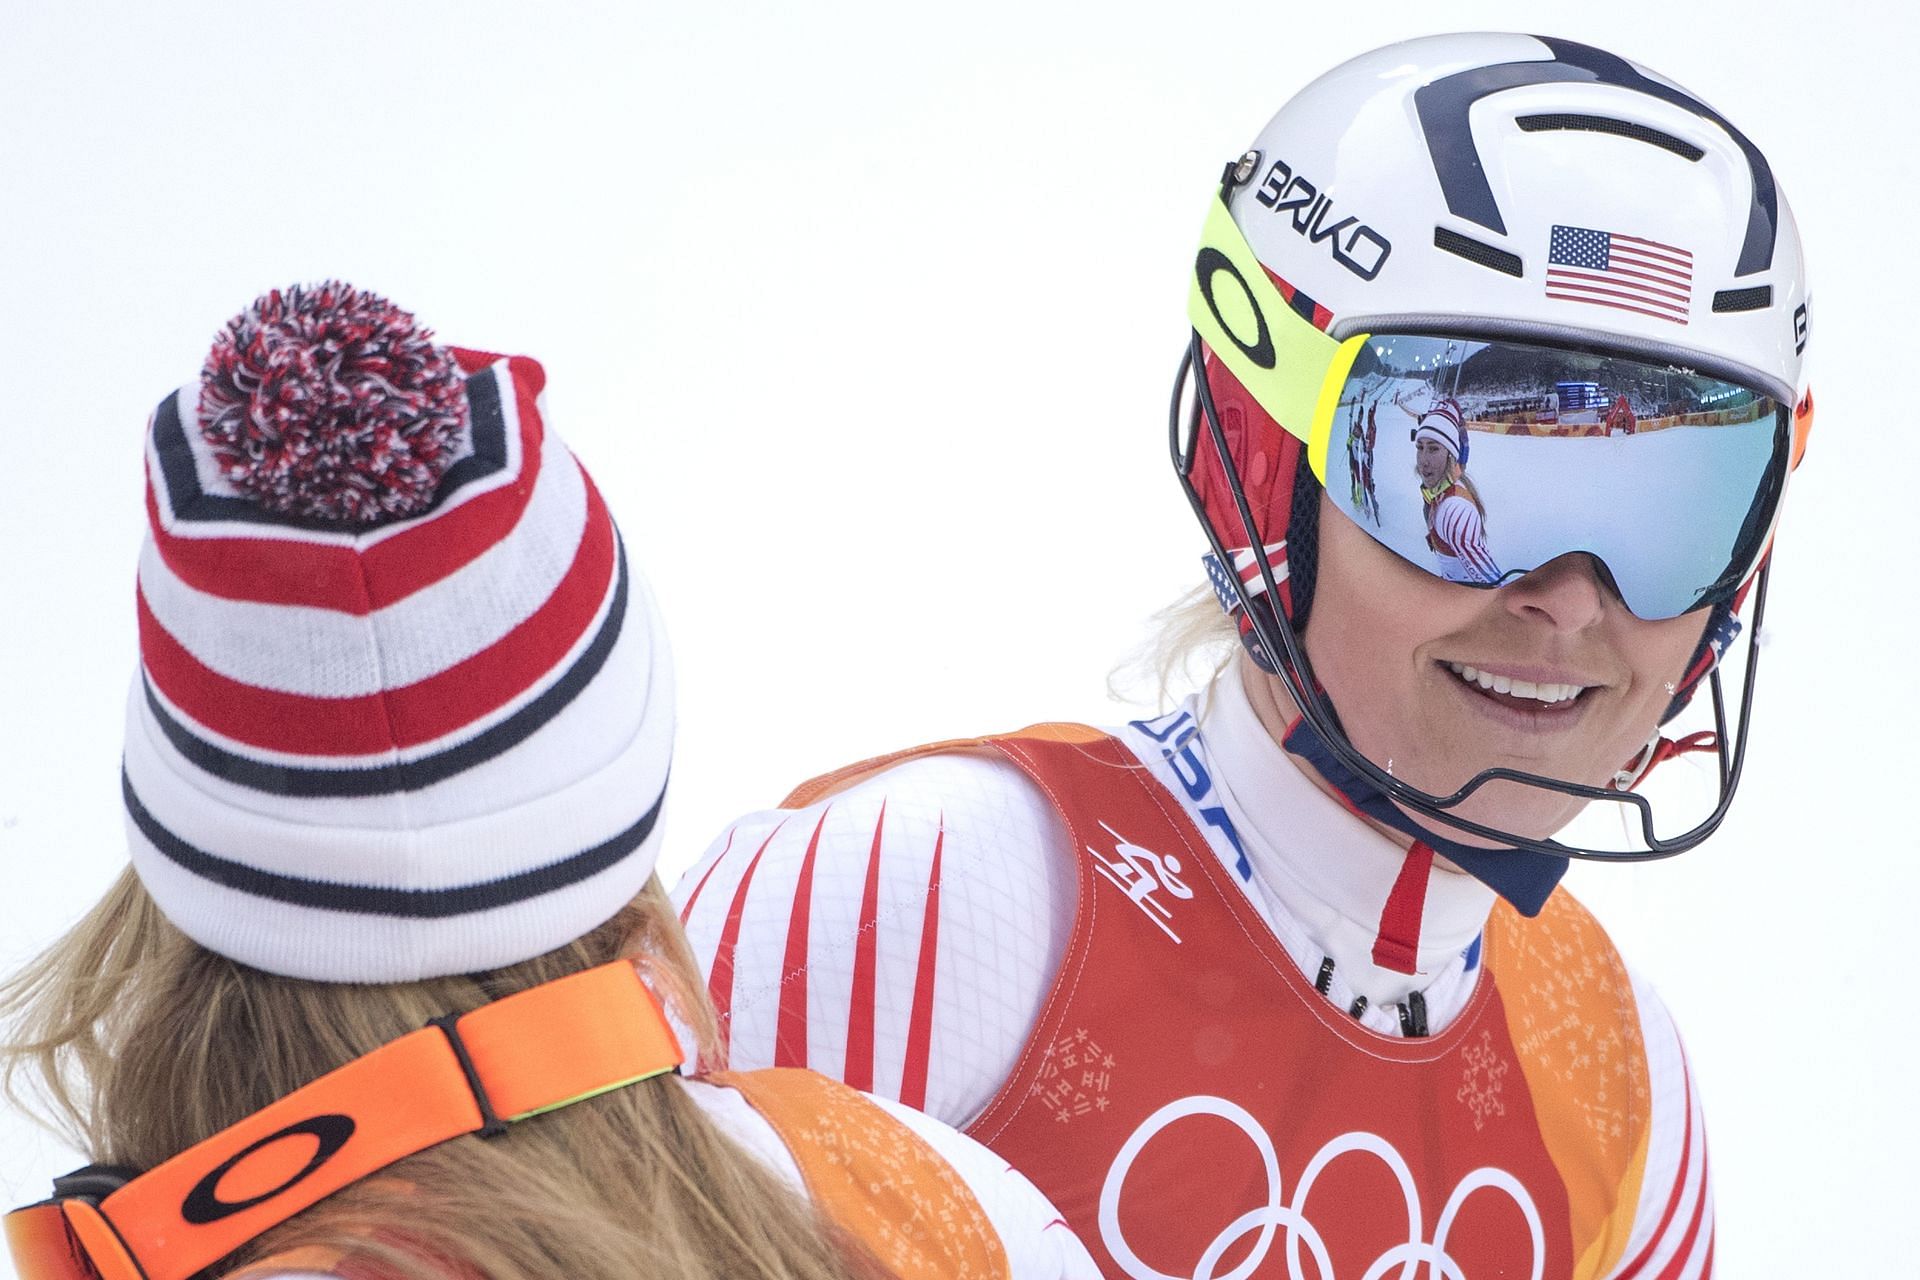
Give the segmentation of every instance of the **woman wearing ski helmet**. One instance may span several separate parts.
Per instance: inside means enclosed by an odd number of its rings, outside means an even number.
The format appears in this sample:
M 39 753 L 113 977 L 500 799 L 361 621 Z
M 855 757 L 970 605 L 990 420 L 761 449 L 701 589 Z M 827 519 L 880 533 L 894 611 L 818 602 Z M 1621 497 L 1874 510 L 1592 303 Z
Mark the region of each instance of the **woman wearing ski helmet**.
M 410 316 L 371 294 L 329 283 L 268 294 L 227 326 L 197 382 L 163 401 L 149 426 L 147 543 L 138 575 L 141 665 L 130 700 L 122 785 L 133 866 L 68 937 L 0 989 L 0 1067 L 14 1087 L 29 1077 L 95 1163 L 56 1181 L 52 1199 L 8 1214 L 5 1231 L 21 1280 L 600 1277 L 1092 1277 L 1092 1263 L 1043 1198 L 988 1151 L 927 1119 L 806 1072 L 719 1073 L 713 1014 L 664 891 L 653 876 L 675 718 L 672 669 L 656 606 L 591 480 L 545 423 L 544 371 L 532 360 L 436 346 Z M 682 1076 L 686 1043 L 710 1070 Z
M 1192 265 L 1189 311 L 1195 331 L 1172 407 L 1173 457 L 1211 546 L 1208 573 L 1246 654 L 1175 711 L 1108 731 L 1058 723 L 884 756 L 815 781 L 728 830 L 676 891 L 738 1061 L 812 1064 L 966 1126 L 1046 1189 L 1114 1277 L 1387 1276 L 1702 1276 L 1712 1271 L 1713 1218 L 1700 1110 L 1672 1022 L 1587 913 L 1556 887 L 1571 855 L 1553 834 L 1595 799 L 1621 803 L 1637 827 L 1621 857 L 1665 856 L 1705 838 L 1737 782 L 1746 708 L 1720 738 L 1722 795 L 1709 816 L 1677 830 L 1626 785 L 1667 750 L 1657 730 L 1710 674 L 1766 549 L 1804 417 L 1793 318 L 1806 299 L 1793 223 L 1764 159 L 1734 127 L 1672 84 L 1601 50 L 1519 34 L 1417 40 L 1364 55 L 1306 87 L 1225 171 Z M 1423 504 L 1329 471 L 1331 453 L 1383 476 L 1410 476 L 1421 412 L 1454 399 L 1500 585 L 1465 586 L 1436 571 Z M 1627 439 L 1534 433 L 1533 411 L 1563 383 L 1622 388 L 1636 379 L 1727 414 L 1671 412 Z M 1328 445 L 1372 412 L 1378 455 Z

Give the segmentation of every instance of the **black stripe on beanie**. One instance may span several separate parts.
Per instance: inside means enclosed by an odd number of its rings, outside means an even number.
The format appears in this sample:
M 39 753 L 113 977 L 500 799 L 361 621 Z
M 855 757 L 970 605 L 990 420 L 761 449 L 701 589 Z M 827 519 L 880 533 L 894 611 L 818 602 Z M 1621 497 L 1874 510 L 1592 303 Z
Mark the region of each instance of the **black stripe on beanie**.
M 637 851 L 657 824 L 665 793 L 665 782 L 650 808 L 634 824 L 604 842 L 550 864 L 481 883 L 436 889 L 408 889 L 328 882 L 261 870 L 200 850 L 167 830 L 141 803 L 123 767 L 123 799 L 133 823 L 163 856 L 195 876 L 252 896 L 308 908 L 413 919 L 447 918 L 508 906 L 569 887 L 616 865 Z
M 276 513 L 247 498 L 209 494 L 200 487 L 193 449 L 178 412 L 178 393 L 165 397 L 156 410 L 153 431 L 156 452 L 174 519 L 195 522 L 244 522 L 339 534 L 343 528 L 337 520 Z M 508 455 L 505 424 L 499 381 L 511 376 L 502 366 L 490 366 L 465 380 L 473 452 L 449 468 L 439 482 L 432 503 L 408 519 L 419 519 L 438 510 L 465 486 L 505 469 Z
M 563 676 L 516 713 L 465 742 L 417 760 L 374 766 L 342 768 L 306 767 L 260 760 L 233 753 L 194 734 L 160 704 L 143 670 L 142 685 L 148 705 L 159 727 L 175 749 L 203 771 L 230 783 L 273 794 L 292 797 L 364 797 L 422 790 L 483 764 L 516 747 L 561 713 L 600 672 L 622 633 L 630 587 L 625 547 L 616 530 L 616 583 L 611 606 L 593 640 Z

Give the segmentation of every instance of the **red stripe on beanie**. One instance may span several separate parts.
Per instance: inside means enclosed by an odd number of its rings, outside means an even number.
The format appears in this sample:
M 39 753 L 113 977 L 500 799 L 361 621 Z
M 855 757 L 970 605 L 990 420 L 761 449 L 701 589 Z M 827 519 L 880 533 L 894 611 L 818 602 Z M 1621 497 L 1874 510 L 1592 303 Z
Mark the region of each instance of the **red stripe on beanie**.
M 259 748 L 309 756 L 367 756 L 411 747 L 442 738 L 500 708 L 539 682 L 561 662 L 591 624 L 611 586 L 617 564 L 611 517 L 598 491 L 582 471 L 588 503 L 585 529 L 568 572 L 541 607 L 487 648 L 424 680 L 380 693 L 346 698 L 316 698 L 266 689 L 227 677 L 204 665 L 161 625 L 141 592 L 138 605 L 142 660 L 159 691 L 191 718 L 227 738 Z
M 520 475 L 509 484 L 438 513 L 404 531 L 362 547 L 292 538 L 223 537 L 201 538 L 176 536 L 163 527 L 150 464 L 146 494 L 150 529 L 157 548 L 172 572 L 191 587 L 222 599 L 324 608 L 360 616 L 393 604 L 455 572 L 507 536 L 519 522 L 540 475 L 544 428 L 535 400 L 545 375 L 535 360 L 517 356 L 508 362 L 519 417 L 522 457 Z
M 486 369 L 504 359 L 508 360 L 511 371 L 517 382 L 524 383 L 532 395 L 536 396 L 544 390 L 545 376 L 543 367 L 531 357 L 521 356 L 504 357 L 500 354 L 455 346 L 443 348 L 454 360 L 462 372 L 470 376 Z

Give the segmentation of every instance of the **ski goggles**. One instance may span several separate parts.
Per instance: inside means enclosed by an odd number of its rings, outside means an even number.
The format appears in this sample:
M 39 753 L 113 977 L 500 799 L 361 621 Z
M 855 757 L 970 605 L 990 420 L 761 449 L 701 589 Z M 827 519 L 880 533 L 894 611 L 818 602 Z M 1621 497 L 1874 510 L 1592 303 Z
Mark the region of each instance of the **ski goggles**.
M 1810 401 L 1798 413 L 1767 391 L 1671 363 L 1593 350 L 1445 333 L 1379 332 L 1334 339 L 1298 313 L 1268 276 L 1221 200 L 1213 201 L 1196 261 L 1188 308 L 1195 333 L 1273 419 L 1305 444 L 1309 465 L 1336 507 L 1401 559 L 1453 582 L 1494 587 L 1570 552 L 1595 556 L 1628 609 L 1643 619 L 1664 619 L 1732 600 L 1765 553 L 1784 482 L 1811 425 Z
M 5 1237 L 21 1280 L 186 1280 L 335 1191 L 421 1150 L 466 1134 L 498 1135 L 515 1123 L 674 1070 L 685 1058 L 662 1009 L 629 962 L 620 961 L 549 982 L 460 1015 L 441 1018 L 324 1076 L 145 1173 L 93 1165 L 57 1180 L 53 1199 L 6 1214 Z

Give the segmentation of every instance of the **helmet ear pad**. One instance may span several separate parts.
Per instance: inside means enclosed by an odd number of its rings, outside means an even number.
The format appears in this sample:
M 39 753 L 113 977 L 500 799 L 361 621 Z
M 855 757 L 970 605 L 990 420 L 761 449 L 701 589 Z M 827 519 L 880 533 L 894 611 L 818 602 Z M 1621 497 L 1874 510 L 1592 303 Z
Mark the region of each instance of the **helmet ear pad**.
M 1686 665 L 1684 677 L 1676 684 L 1674 695 L 1661 716 L 1659 722 L 1663 727 L 1685 709 L 1703 681 L 1712 673 L 1742 628 L 1738 613 L 1754 580 L 1750 578 L 1732 601 L 1712 606 L 1699 643 Z
M 1210 526 L 1236 562 L 1223 570 L 1237 572 L 1242 604 L 1273 613 L 1254 554 L 1264 553 L 1278 589 L 1280 615 L 1297 628 L 1304 628 L 1311 604 L 1316 573 L 1320 483 L 1313 474 L 1303 442 L 1280 425 L 1225 366 L 1207 353 L 1201 368 L 1231 466 L 1223 465 L 1208 421 L 1201 421 L 1192 480 Z M 1239 614 L 1240 637 L 1257 664 L 1271 673 L 1276 670 L 1246 612 Z M 1256 526 L 1248 531 L 1236 498 L 1236 488 Z

